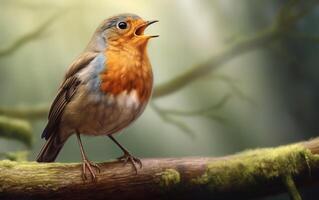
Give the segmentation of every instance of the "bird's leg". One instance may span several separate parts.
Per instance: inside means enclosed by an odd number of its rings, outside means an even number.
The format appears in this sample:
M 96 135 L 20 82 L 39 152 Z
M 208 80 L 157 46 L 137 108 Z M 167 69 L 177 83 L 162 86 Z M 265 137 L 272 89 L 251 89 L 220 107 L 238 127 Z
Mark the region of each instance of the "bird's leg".
M 123 152 L 125 154 L 117 159 L 124 162 L 124 164 L 127 164 L 128 161 L 131 162 L 134 168 L 136 173 L 137 173 L 137 169 L 136 162 L 140 167 L 141 168 L 142 168 L 142 164 L 141 160 L 131 155 L 129 151 L 118 142 L 113 136 L 109 135 L 109 137 Z
M 80 136 L 80 134 L 78 133 L 76 133 L 77 137 L 77 140 L 79 144 L 82 158 L 83 161 L 82 166 L 82 176 L 83 180 L 87 180 L 86 171 L 86 169 L 88 169 L 91 175 L 93 180 L 95 181 L 96 179 L 96 175 L 93 169 L 94 168 L 96 168 L 97 171 L 100 172 L 100 168 L 97 164 L 90 161 L 88 159 L 84 151 L 84 150 Z

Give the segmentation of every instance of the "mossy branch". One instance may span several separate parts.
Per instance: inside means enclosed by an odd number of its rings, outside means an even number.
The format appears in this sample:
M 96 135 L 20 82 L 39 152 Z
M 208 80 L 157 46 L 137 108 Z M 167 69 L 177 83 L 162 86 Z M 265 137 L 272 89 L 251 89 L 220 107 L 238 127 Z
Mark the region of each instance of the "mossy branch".
M 3 115 L 11 117 L 27 119 L 31 120 L 38 119 L 43 119 L 47 118 L 49 110 L 49 105 L 45 104 L 46 105 L 42 104 L 42 105 L 29 106 L 23 105 L 25 106 L 0 106 L 0 115 Z
M 230 156 L 218 158 L 177 158 L 143 159 L 143 167 L 136 175 L 131 165 L 124 166 L 118 162 L 112 162 L 100 163 L 101 171 L 96 182 L 90 180 L 84 182 L 81 177 L 81 165 L 76 163 L 70 164 L 57 163 L 43 164 L 32 162 L 16 162 L 5 160 L 0 162 L 0 199 L 68 199 L 72 200 L 91 199 L 162 199 L 168 197 L 174 199 L 189 199 L 214 197 L 214 199 L 235 197 L 241 199 L 271 195 L 276 193 L 287 192 L 287 186 L 297 199 L 296 185 L 301 186 L 318 183 L 319 173 L 319 138 L 310 141 L 273 148 L 250 150 Z

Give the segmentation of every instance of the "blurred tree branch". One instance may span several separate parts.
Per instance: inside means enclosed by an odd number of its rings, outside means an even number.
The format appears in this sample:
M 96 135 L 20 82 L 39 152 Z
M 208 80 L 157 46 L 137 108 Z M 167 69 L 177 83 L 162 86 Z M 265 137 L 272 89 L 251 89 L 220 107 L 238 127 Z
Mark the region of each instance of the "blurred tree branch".
M 159 85 L 154 88 L 153 98 L 154 100 L 174 93 L 185 87 L 194 81 L 207 76 L 210 73 L 228 61 L 247 52 L 266 46 L 270 43 L 275 42 L 284 37 L 289 36 L 297 37 L 300 36 L 299 39 L 310 39 L 304 35 L 304 34 L 296 32 L 294 29 L 296 24 L 306 15 L 310 13 L 315 7 L 319 0 L 310 0 L 306 1 L 298 0 L 290 0 L 282 6 L 271 25 L 263 30 L 251 36 L 243 37 L 240 39 L 227 46 L 221 51 L 204 62 L 198 64 L 190 68 L 186 71 L 169 81 Z M 15 117 L 33 119 L 42 119 L 47 116 L 48 108 L 46 107 L 34 106 L 26 107 L 0 107 L 0 114 Z M 186 132 L 191 133 L 191 130 L 182 122 L 171 117 L 171 115 L 165 114 L 166 109 L 163 109 L 158 106 L 153 107 L 163 120 L 174 124 Z M 250 98 L 246 96 L 235 87 L 233 83 L 228 85 L 238 94 L 250 101 Z M 14 42 L 19 45 L 11 45 L 16 47 L 14 48 L 21 46 L 21 42 Z M 28 34 L 35 37 L 38 33 L 39 29 L 35 34 Z M 314 35 L 311 39 L 317 39 Z M 26 41 L 21 39 L 17 41 Z M 10 50 L 12 48 L 6 48 Z
M 298 0 L 291 0 L 284 4 L 280 10 L 275 18 L 274 22 L 268 27 L 252 36 L 244 37 L 234 42 L 224 49 L 218 54 L 213 56 L 206 61 L 198 64 L 192 67 L 178 76 L 167 82 L 155 87 L 153 95 L 153 99 L 163 97 L 171 94 L 181 89 L 196 80 L 206 75 L 219 67 L 223 64 L 237 56 L 264 46 L 281 38 L 285 36 L 290 34 L 294 31 L 293 29 L 296 24 L 301 19 L 312 11 L 318 3 L 318 0 L 310 0 L 306 1 Z
M 176 199 L 190 199 L 214 197 L 216 199 L 227 198 L 246 199 L 271 195 L 288 191 L 294 199 L 301 199 L 296 186 L 306 186 L 310 184 L 319 184 L 319 138 L 310 141 L 273 148 L 250 150 L 230 156 L 218 158 L 209 157 L 203 158 L 177 158 L 143 159 L 143 167 L 136 175 L 131 165 L 124 166 L 118 162 L 109 162 L 100 164 L 101 171 L 96 182 L 90 180 L 85 182 L 81 179 L 81 164 L 70 164 L 56 163 L 40 164 L 33 162 L 24 162 L 0 161 L 0 199 L 67 199 L 73 200 L 90 199 L 161 199 L 165 198 Z
M 185 110 L 169 109 L 165 109 L 161 108 L 158 106 L 153 102 L 152 101 L 151 106 L 156 113 L 160 116 L 162 120 L 173 125 L 174 125 L 186 133 L 193 137 L 194 135 L 192 130 L 187 124 L 182 121 L 175 119 L 174 117 L 180 116 L 181 117 L 189 117 L 200 116 L 205 117 L 212 120 L 222 122 L 226 120 L 220 116 L 216 114 L 216 110 L 217 111 L 223 107 L 228 102 L 231 97 L 231 95 L 229 94 L 224 96 L 221 100 L 214 104 L 208 107 L 202 108 L 195 110 Z
M 0 157 L 1 157 L 8 160 L 13 161 L 26 161 L 29 154 L 29 151 L 16 151 L 14 152 L 0 152 Z
M 256 103 L 249 95 L 245 94 L 245 92 L 237 85 L 241 82 L 231 77 L 225 75 L 217 74 L 213 74 L 212 76 L 208 77 L 211 80 L 216 81 L 220 81 L 226 84 L 230 89 L 233 95 L 234 96 L 235 96 L 242 100 L 247 102 L 252 105 L 256 105 Z
M 31 126 L 29 122 L 21 119 L 15 119 L 18 118 L 25 118 L 32 119 L 43 118 L 47 116 L 48 110 L 48 106 L 34 106 L 30 107 L 0 107 L 0 137 L 19 141 L 25 144 L 26 146 L 31 147 L 32 143 L 33 136 Z M 31 41 L 38 39 L 57 18 L 61 15 L 62 11 L 53 15 L 38 26 L 35 29 L 19 38 L 14 41 L 9 45 L 0 49 L 0 58 L 7 56 L 15 52 L 21 47 Z M 14 160 L 20 160 L 27 155 L 19 152 L 12 152 L 10 153 L 0 153 L 0 156 Z
M 32 41 L 36 40 L 40 38 L 41 34 L 43 34 L 47 29 L 58 17 L 62 13 L 58 12 L 46 20 L 41 24 L 35 28 L 35 29 L 28 33 L 18 38 L 6 47 L 4 47 L 0 48 L 0 58 L 6 56 L 7 56 L 13 53 L 21 47 L 26 44 Z
M 2 138 L 13 139 L 21 142 L 25 144 L 26 146 L 31 147 L 33 137 L 31 125 L 27 122 L 28 121 L 8 117 L 6 116 L 1 116 L 0 114 L 0 138 Z
M 276 29 L 270 28 L 258 33 L 254 36 L 243 39 L 227 47 L 218 54 L 212 57 L 206 61 L 198 64 L 192 67 L 178 76 L 167 82 L 155 87 L 153 95 L 153 99 L 155 99 L 169 95 L 183 88 L 191 83 L 196 80 L 206 75 L 212 71 L 215 70 L 223 64 L 233 58 L 250 50 L 253 50 L 271 41 L 275 40 L 279 38 L 278 32 L 274 31 Z
M 44 104 L 43 105 L 25 106 L 27 105 L 21 106 L 0 106 L 0 115 L 4 115 L 6 116 L 20 118 L 32 120 L 37 119 L 45 119 L 48 115 L 49 110 L 49 106 Z
M 239 99 L 249 103 L 251 105 L 256 105 L 255 101 L 243 92 L 237 85 L 238 81 L 230 77 L 223 75 L 218 74 L 214 74 L 209 76 L 205 76 L 203 80 L 216 81 L 220 81 L 226 84 L 230 89 L 229 94 L 224 95 L 221 99 L 212 105 L 195 110 L 182 110 L 162 108 L 155 103 L 156 102 L 151 102 L 151 106 L 153 109 L 159 116 L 162 120 L 175 126 L 192 137 L 194 136 L 194 133 L 187 123 L 181 120 L 176 119 L 176 117 L 204 117 L 213 121 L 223 123 L 227 122 L 227 119 L 219 114 L 218 111 L 222 110 L 225 106 L 227 102 L 231 100 L 231 98 L 237 97 Z

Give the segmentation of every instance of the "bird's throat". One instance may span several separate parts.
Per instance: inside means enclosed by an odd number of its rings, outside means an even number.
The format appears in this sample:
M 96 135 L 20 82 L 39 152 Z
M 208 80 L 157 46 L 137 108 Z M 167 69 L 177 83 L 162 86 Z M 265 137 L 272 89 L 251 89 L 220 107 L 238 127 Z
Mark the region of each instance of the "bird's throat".
M 105 70 L 100 74 L 101 82 L 101 90 L 107 94 L 111 94 L 115 96 L 120 94 L 124 92 L 129 93 L 134 90 L 136 90 L 140 102 L 148 101 L 152 91 L 153 79 L 151 66 L 146 52 L 136 48 L 126 47 L 119 47 L 109 46 L 105 52 L 106 61 L 105 62 Z

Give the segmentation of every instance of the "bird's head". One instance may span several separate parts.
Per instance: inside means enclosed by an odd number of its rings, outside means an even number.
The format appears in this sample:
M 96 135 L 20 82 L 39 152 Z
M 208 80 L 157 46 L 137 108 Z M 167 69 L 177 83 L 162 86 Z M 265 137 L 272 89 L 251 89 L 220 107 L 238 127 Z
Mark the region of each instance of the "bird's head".
M 151 21 L 145 21 L 140 17 L 136 15 L 132 14 L 122 14 L 110 18 L 103 21 L 97 29 L 93 38 L 95 45 L 105 48 L 108 44 L 113 43 L 111 44 L 119 45 L 123 44 L 132 46 L 138 48 L 142 48 L 146 47 L 148 40 L 152 38 L 158 37 L 158 35 L 145 35 L 144 32 L 147 27 L 153 23 L 158 22 L 157 20 Z

